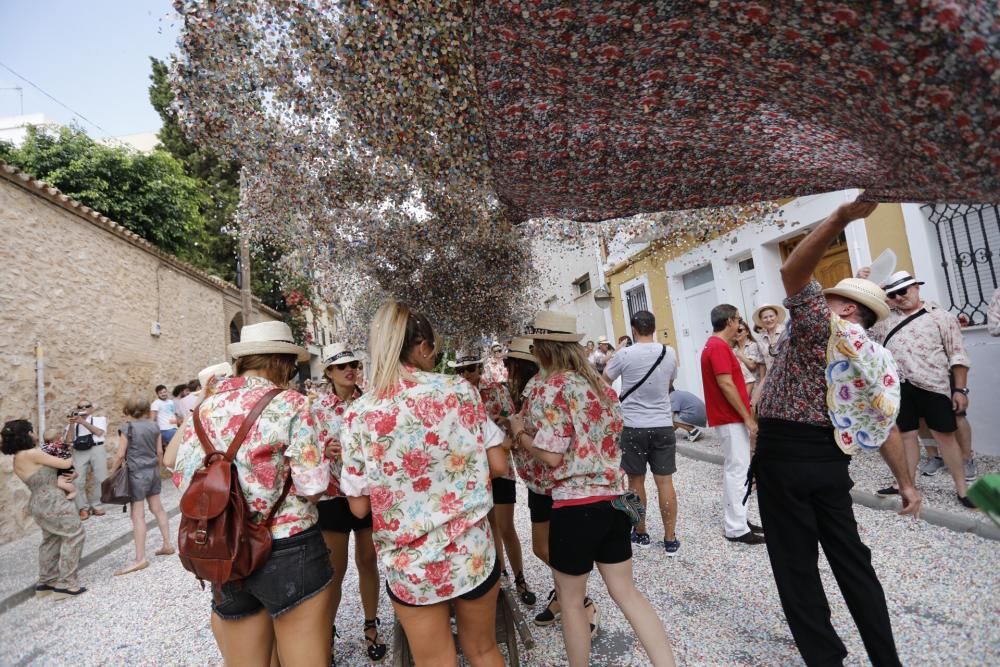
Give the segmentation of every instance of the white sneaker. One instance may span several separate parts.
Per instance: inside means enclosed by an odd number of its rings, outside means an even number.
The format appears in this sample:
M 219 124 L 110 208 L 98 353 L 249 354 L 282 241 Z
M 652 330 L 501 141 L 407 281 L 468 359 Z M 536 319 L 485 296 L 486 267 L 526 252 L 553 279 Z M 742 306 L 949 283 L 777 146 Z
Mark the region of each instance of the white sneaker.
M 964 473 L 965 481 L 970 482 L 975 480 L 977 476 L 976 465 L 974 458 L 964 462 Z
M 693 427 L 691 431 L 688 432 L 687 436 L 689 441 L 693 442 L 699 440 L 703 435 L 703 431 L 697 427 Z

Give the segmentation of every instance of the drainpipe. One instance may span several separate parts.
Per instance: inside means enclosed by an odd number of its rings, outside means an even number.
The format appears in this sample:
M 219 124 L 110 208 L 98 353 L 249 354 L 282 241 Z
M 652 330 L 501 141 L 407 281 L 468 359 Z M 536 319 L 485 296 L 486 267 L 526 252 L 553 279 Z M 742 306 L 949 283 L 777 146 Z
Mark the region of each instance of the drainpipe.
M 603 251 L 604 245 L 603 235 L 599 227 L 595 249 L 595 255 L 597 259 L 598 273 L 599 282 L 601 287 L 607 287 L 606 282 L 604 266 L 606 258 Z M 602 310 L 605 323 L 606 335 L 609 341 L 615 340 L 615 334 L 613 328 L 613 323 L 610 306 L 607 308 L 603 308 Z

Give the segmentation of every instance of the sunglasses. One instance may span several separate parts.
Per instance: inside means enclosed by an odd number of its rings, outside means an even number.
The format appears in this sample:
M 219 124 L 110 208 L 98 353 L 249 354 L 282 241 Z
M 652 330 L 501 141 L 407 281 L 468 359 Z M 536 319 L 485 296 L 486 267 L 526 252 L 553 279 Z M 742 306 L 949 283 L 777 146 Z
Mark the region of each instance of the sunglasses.
M 474 364 L 476 365 L 465 366 L 458 369 L 458 372 L 463 374 L 475 372 L 480 370 L 480 364 Z
M 356 361 L 352 361 L 341 364 L 334 364 L 333 367 L 339 370 L 344 370 L 348 368 L 356 370 L 360 367 L 360 362 Z
M 87 404 L 78 405 L 78 409 L 88 409 L 92 407 L 92 405 L 91 403 L 87 403 Z
M 907 287 L 892 291 L 887 293 L 887 297 L 889 300 L 893 300 L 899 297 L 906 295 L 911 287 Z

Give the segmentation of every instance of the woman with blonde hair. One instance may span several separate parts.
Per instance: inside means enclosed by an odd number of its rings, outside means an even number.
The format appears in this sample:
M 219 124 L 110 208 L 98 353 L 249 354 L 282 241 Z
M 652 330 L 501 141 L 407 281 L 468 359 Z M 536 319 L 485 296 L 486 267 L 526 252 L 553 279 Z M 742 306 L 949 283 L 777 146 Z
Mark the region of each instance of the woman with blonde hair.
M 248 417 L 259 409 L 258 417 L 234 457 L 234 469 L 250 511 L 250 521 L 269 526 L 273 540 L 270 558 L 257 570 L 242 581 L 213 586 L 211 626 L 226 665 L 270 665 L 274 648 L 281 664 L 326 667 L 330 664 L 330 587 L 332 573 L 326 547 L 317 525 L 316 501 L 329 486 L 329 466 L 325 466 L 304 396 L 287 387 L 298 371 L 298 363 L 310 359 L 307 350 L 293 343 L 291 329 L 285 323 L 273 321 L 244 326 L 239 341 L 228 346 L 236 376 L 217 383 L 214 393 L 203 400 L 184 427 L 184 437 L 178 453 L 174 482 L 183 493 L 206 459 L 206 449 L 225 452 Z
M 739 362 L 752 407 L 756 405 L 766 372 L 765 352 L 761 349 L 760 344 L 753 335 L 750 328 L 741 317 L 732 348 Z
M 128 467 L 129 491 L 131 495 L 131 519 L 135 549 L 135 560 L 113 574 L 119 576 L 145 569 L 149 564 L 145 556 L 146 526 L 144 500 L 156 519 L 163 545 L 156 551 L 156 555 L 171 555 L 176 553 L 171 541 L 168 518 L 161 501 L 161 485 L 160 468 L 163 458 L 163 444 L 161 434 L 156 422 L 150 419 L 150 402 L 144 398 L 134 397 L 125 402 L 123 413 L 127 421 L 119 431 L 119 444 L 111 470 L 116 471 L 126 459 Z
M 547 377 L 532 390 L 531 404 L 542 407 L 525 417 L 516 414 L 511 420 L 515 443 L 553 470 L 553 504 L 549 537 L 549 558 L 561 607 L 563 636 L 570 667 L 584 667 L 589 664 L 591 640 L 584 603 L 588 579 L 595 562 L 611 596 L 636 633 L 651 663 L 657 667 L 674 665 L 673 654 L 662 623 L 646 598 L 634 586 L 631 558 L 630 518 L 621 508 L 620 498 L 627 490 L 618 442 L 624 424 L 618 397 L 591 366 L 578 342 L 584 336 L 575 332 L 575 316 L 551 311 L 538 312 L 528 335 L 534 340 L 534 352 Z
M 392 300 L 379 309 L 372 322 L 369 340 L 369 391 L 350 405 L 342 427 L 343 467 L 340 486 L 357 518 L 372 513 L 374 541 L 394 610 L 403 627 L 417 665 L 454 665 L 457 661 L 450 623 L 450 606 L 454 603 L 462 652 L 471 666 L 503 666 L 495 635 L 495 613 L 500 573 L 487 515 L 492 505 L 490 478 L 505 473 L 507 461 L 503 432 L 487 418 L 479 393 L 460 377 L 433 373 L 436 357 L 434 332 L 427 318 Z

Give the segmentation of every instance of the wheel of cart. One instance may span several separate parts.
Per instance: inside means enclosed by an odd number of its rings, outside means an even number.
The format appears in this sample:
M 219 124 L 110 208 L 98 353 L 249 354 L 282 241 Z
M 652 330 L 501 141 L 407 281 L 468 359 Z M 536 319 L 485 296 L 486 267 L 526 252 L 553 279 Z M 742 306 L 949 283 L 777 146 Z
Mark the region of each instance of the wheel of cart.
M 497 643 L 506 645 L 508 666 L 520 667 L 518 636 L 526 651 L 534 648 L 534 641 L 525 618 L 507 588 L 501 587 L 497 599 L 496 622 L 496 631 Z M 393 667 L 412 667 L 414 663 L 407 638 L 400 622 L 396 618 L 393 629 Z

